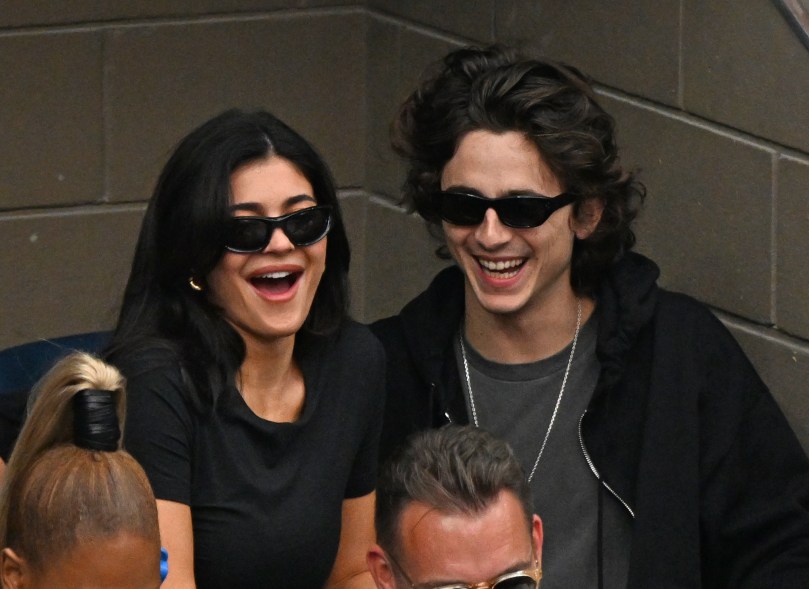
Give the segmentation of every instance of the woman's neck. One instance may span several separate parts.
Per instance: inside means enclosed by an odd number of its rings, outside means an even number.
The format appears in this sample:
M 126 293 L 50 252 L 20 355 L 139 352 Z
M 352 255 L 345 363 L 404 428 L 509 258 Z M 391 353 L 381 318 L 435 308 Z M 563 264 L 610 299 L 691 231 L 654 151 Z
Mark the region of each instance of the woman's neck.
M 242 335 L 245 342 L 245 358 L 236 375 L 236 384 L 247 405 L 260 417 L 271 421 L 282 422 L 296 421 L 302 411 L 305 394 L 303 376 L 293 356 L 295 340 L 293 336 L 270 341 L 258 340 Z

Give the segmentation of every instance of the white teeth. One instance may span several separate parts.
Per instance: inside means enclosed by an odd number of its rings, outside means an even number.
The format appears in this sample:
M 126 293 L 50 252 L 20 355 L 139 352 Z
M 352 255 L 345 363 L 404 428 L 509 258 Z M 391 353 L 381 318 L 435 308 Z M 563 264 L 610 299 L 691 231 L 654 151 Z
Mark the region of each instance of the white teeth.
M 288 277 L 292 273 L 285 271 L 277 271 L 279 272 L 274 272 L 258 276 L 258 278 L 271 279 L 280 279 Z
M 479 259 L 477 260 L 485 273 L 498 279 L 508 279 L 517 275 L 525 260 L 521 259 L 514 259 L 503 261 L 494 261 Z
M 504 261 L 499 261 L 495 262 L 487 260 L 479 259 L 479 263 L 487 270 L 492 271 L 502 272 L 504 270 L 522 265 L 523 261 L 519 259 L 515 259 Z

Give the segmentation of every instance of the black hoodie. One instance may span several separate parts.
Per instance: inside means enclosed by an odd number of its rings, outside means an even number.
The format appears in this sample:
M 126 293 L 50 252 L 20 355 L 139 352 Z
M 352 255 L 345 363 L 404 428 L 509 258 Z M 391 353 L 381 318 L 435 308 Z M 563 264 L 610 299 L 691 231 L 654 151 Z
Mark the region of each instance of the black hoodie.
M 602 491 L 619 499 L 634 517 L 628 589 L 701 588 L 809 589 L 809 462 L 778 406 L 727 329 L 704 306 L 689 297 L 657 288 L 658 270 L 654 263 L 637 253 L 627 253 L 612 269 L 596 293 L 599 316 L 597 351 L 602 370 L 591 403 L 580 423 L 580 443 L 593 473 L 602 483 Z M 427 290 L 405 306 L 399 315 L 378 321 L 371 327 L 386 348 L 388 390 L 380 453 L 384 459 L 411 432 L 452 422 L 469 423 L 452 344 L 464 313 L 464 278 L 454 266 L 439 273 Z

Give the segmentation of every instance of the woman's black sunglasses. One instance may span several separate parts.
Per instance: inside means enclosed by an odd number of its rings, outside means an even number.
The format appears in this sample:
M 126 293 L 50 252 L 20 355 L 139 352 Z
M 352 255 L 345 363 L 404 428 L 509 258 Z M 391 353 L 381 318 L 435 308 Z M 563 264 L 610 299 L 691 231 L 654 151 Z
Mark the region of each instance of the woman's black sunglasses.
M 312 245 L 325 237 L 331 228 L 332 210 L 330 206 L 322 205 L 307 208 L 279 217 L 239 216 L 230 218 L 227 223 L 225 237 L 225 246 L 227 250 L 237 253 L 253 253 L 263 251 L 271 241 L 272 235 L 276 227 L 280 228 L 292 244 L 298 247 Z
M 469 226 L 481 224 L 488 208 L 494 209 L 499 219 L 504 225 L 514 228 L 532 228 L 541 225 L 557 210 L 575 201 L 575 195 L 566 192 L 553 197 L 530 195 L 518 195 L 492 199 L 477 195 L 458 192 L 438 192 L 433 194 L 432 202 L 435 211 L 440 218 L 450 224 L 462 226 Z

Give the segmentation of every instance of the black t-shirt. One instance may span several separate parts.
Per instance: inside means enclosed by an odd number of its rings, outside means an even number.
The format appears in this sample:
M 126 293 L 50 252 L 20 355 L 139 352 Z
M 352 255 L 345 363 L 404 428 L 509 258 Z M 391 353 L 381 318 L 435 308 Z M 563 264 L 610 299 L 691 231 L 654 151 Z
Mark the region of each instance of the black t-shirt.
M 301 417 L 294 423 L 275 423 L 256 417 L 233 386 L 222 392 L 215 408 L 195 412 L 183 388 L 180 368 L 155 353 L 133 361 L 119 362 L 127 378 L 128 402 L 125 446 L 145 468 L 158 498 L 191 505 L 196 583 L 199 589 L 302 588 L 322 587 L 331 570 L 338 547 L 343 499 L 366 495 L 375 488 L 377 452 L 383 399 L 384 358 L 381 346 L 365 328 L 351 323 L 334 342 L 323 342 L 297 359 L 304 376 L 306 395 Z

